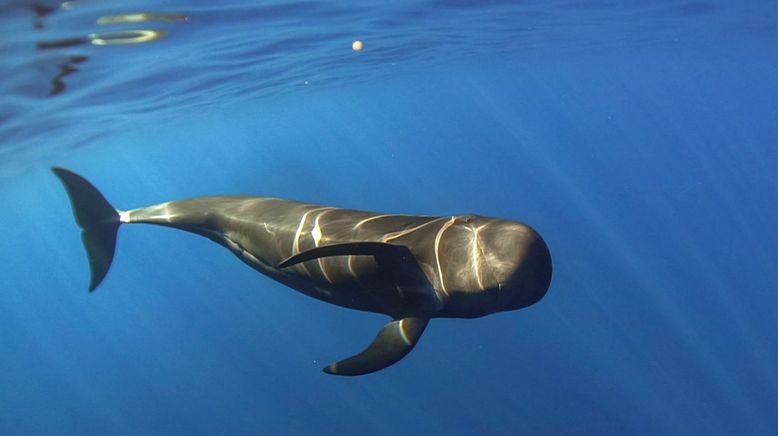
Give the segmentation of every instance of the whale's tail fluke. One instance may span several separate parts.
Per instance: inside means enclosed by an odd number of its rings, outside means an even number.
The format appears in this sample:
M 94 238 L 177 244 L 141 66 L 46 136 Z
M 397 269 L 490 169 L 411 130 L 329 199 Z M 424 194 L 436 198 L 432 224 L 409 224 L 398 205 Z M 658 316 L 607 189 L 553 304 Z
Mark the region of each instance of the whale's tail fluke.
M 91 274 L 89 292 L 93 291 L 101 282 L 107 273 L 113 260 L 117 234 L 120 223 L 120 214 L 91 183 L 74 172 L 59 167 L 55 167 L 51 170 L 57 175 L 65 187 L 70 199 L 76 220 L 82 231 L 82 238 L 88 257 Z

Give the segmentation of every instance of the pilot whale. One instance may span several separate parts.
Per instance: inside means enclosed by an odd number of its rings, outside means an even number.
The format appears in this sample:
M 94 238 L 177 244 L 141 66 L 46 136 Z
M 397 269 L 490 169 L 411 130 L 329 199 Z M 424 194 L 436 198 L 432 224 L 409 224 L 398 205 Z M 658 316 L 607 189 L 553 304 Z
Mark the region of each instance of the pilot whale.
M 115 209 L 89 181 L 67 169 L 54 167 L 53 171 L 63 184 L 68 194 L 87 254 L 91 273 L 89 292 L 94 291 L 107 274 L 114 256 L 118 228 L 123 224 L 147 223 L 180 229 L 206 237 L 228 249 L 248 265 L 269 277 L 308 296 L 346 308 L 385 314 L 392 318 L 364 351 L 324 368 L 325 373 L 352 376 L 375 372 L 399 361 L 414 348 L 431 318 L 475 318 L 497 312 L 520 309 L 538 302 L 546 293 L 551 282 L 552 266 L 549 250 L 540 235 L 527 225 L 515 221 L 472 215 L 434 217 L 375 213 L 322 206 L 267 197 L 229 196 L 212 196 L 173 201 L 127 211 Z

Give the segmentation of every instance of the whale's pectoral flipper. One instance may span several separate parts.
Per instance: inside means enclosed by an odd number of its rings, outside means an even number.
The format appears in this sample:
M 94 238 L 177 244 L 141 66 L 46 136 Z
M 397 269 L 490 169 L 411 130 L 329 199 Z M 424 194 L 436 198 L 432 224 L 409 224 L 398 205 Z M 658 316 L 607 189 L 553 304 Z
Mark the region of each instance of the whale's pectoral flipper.
M 77 174 L 62 168 L 55 167 L 51 170 L 57 175 L 65 187 L 69 197 L 77 223 L 82 230 L 82 240 L 87 252 L 91 274 L 89 292 L 93 291 L 100 283 L 107 273 L 113 260 L 117 234 L 120 223 L 120 215 L 91 183 Z
M 325 257 L 355 255 L 372 255 L 379 267 L 387 272 L 396 288 L 400 290 L 406 303 L 419 311 L 436 310 L 440 308 L 442 301 L 408 247 L 380 242 L 359 242 L 355 243 L 344 243 L 317 247 L 292 256 L 279 264 L 279 268 L 286 268 L 303 262 Z
M 289 267 L 299 263 L 324 257 L 355 255 L 372 255 L 380 268 L 389 272 L 396 287 L 403 290 L 408 306 L 422 313 L 439 308 L 441 301 L 418 263 L 408 247 L 380 242 L 359 242 L 328 245 L 314 248 L 291 257 L 280 264 L 279 268 Z M 394 320 L 385 325 L 370 345 L 361 353 L 323 368 L 326 373 L 340 375 L 361 375 L 377 371 L 397 362 L 410 352 L 418 341 L 427 325 L 429 318 L 425 316 L 414 316 Z
M 329 374 L 353 376 L 366 374 L 380 370 L 397 362 L 410 352 L 416 344 L 427 326 L 429 318 L 423 317 L 408 317 L 392 321 L 385 325 L 370 345 L 363 351 L 356 355 L 325 367 L 323 371 Z
M 278 268 L 285 268 L 299 263 L 324 257 L 352 255 L 373 255 L 380 267 L 388 269 L 396 273 L 394 276 L 398 285 L 413 286 L 427 286 L 429 281 L 411 252 L 406 246 L 377 242 L 358 242 L 356 243 L 343 243 L 317 247 L 290 257 L 281 263 Z
M 353 243 L 345 243 L 320 246 L 297 254 L 290 257 L 279 264 L 279 268 L 283 268 L 307 261 L 323 257 L 350 255 L 372 255 L 376 257 L 389 258 L 396 256 L 412 256 L 408 248 L 404 246 L 391 244 L 380 242 L 357 242 Z

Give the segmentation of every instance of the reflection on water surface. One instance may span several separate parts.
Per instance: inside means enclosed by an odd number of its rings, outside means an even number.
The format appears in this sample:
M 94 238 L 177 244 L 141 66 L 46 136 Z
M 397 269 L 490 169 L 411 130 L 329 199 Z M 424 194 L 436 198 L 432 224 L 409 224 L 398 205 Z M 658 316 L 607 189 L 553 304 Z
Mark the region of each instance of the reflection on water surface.
M 126 29 L 128 30 L 89 33 L 85 36 L 79 36 L 47 40 L 39 40 L 36 44 L 37 49 L 61 49 L 84 45 L 106 46 L 145 43 L 157 40 L 167 35 L 167 31 L 160 29 Z M 100 16 L 95 22 L 99 25 L 116 25 L 148 22 L 153 21 L 166 21 L 170 22 L 185 21 L 189 19 L 188 15 L 182 14 L 168 14 L 144 12 L 145 13 L 136 13 Z M 64 77 L 79 70 L 73 65 L 86 61 L 89 57 L 85 55 L 71 55 L 65 63 L 59 64 L 59 71 L 52 80 L 52 87 L 48 96 L 58 95 L 66 89 Z M 57 8 L 34 3 L 31 7 L 35 14 L 32 26 L 36 29 L 45 29 L 44 18 L 57 11 L 67 12 L 78 6 L 82 2 L 64 2 Z

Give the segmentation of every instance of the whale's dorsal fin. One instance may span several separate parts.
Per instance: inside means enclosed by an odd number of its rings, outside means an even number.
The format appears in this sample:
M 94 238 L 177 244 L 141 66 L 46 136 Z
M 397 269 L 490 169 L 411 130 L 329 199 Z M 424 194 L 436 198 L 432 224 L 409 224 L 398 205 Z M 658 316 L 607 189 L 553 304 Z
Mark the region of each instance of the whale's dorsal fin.
M 290 257 L 279 264 L 277 268 L 286 268 L 300 263 L 325 257 L 356 255 L 372 255 L 375 259 L 380 268 L 390 272 L 395 285 L 400 289 L 407 292 L 405 297 L 416 300 L 411 305 L 419 311 L 436 311 L 442 307 L 442 299 L 432 285 L 408 247 L 404 246 L 380 242 L 356 242 L 354 243 L 345 243 L 322 246 L 311 249 Z
M 397 362 L 410 352 L 419 340 L 428 323 L 429 318 L 423 317 L 407 317 L 402 319 L 391 321 L 384 326 L 373 341 L 365 350 L 358 354 L 325 367 L 323 371 L 329 374 L 351 376 L 367 374 L 380 370 Z

